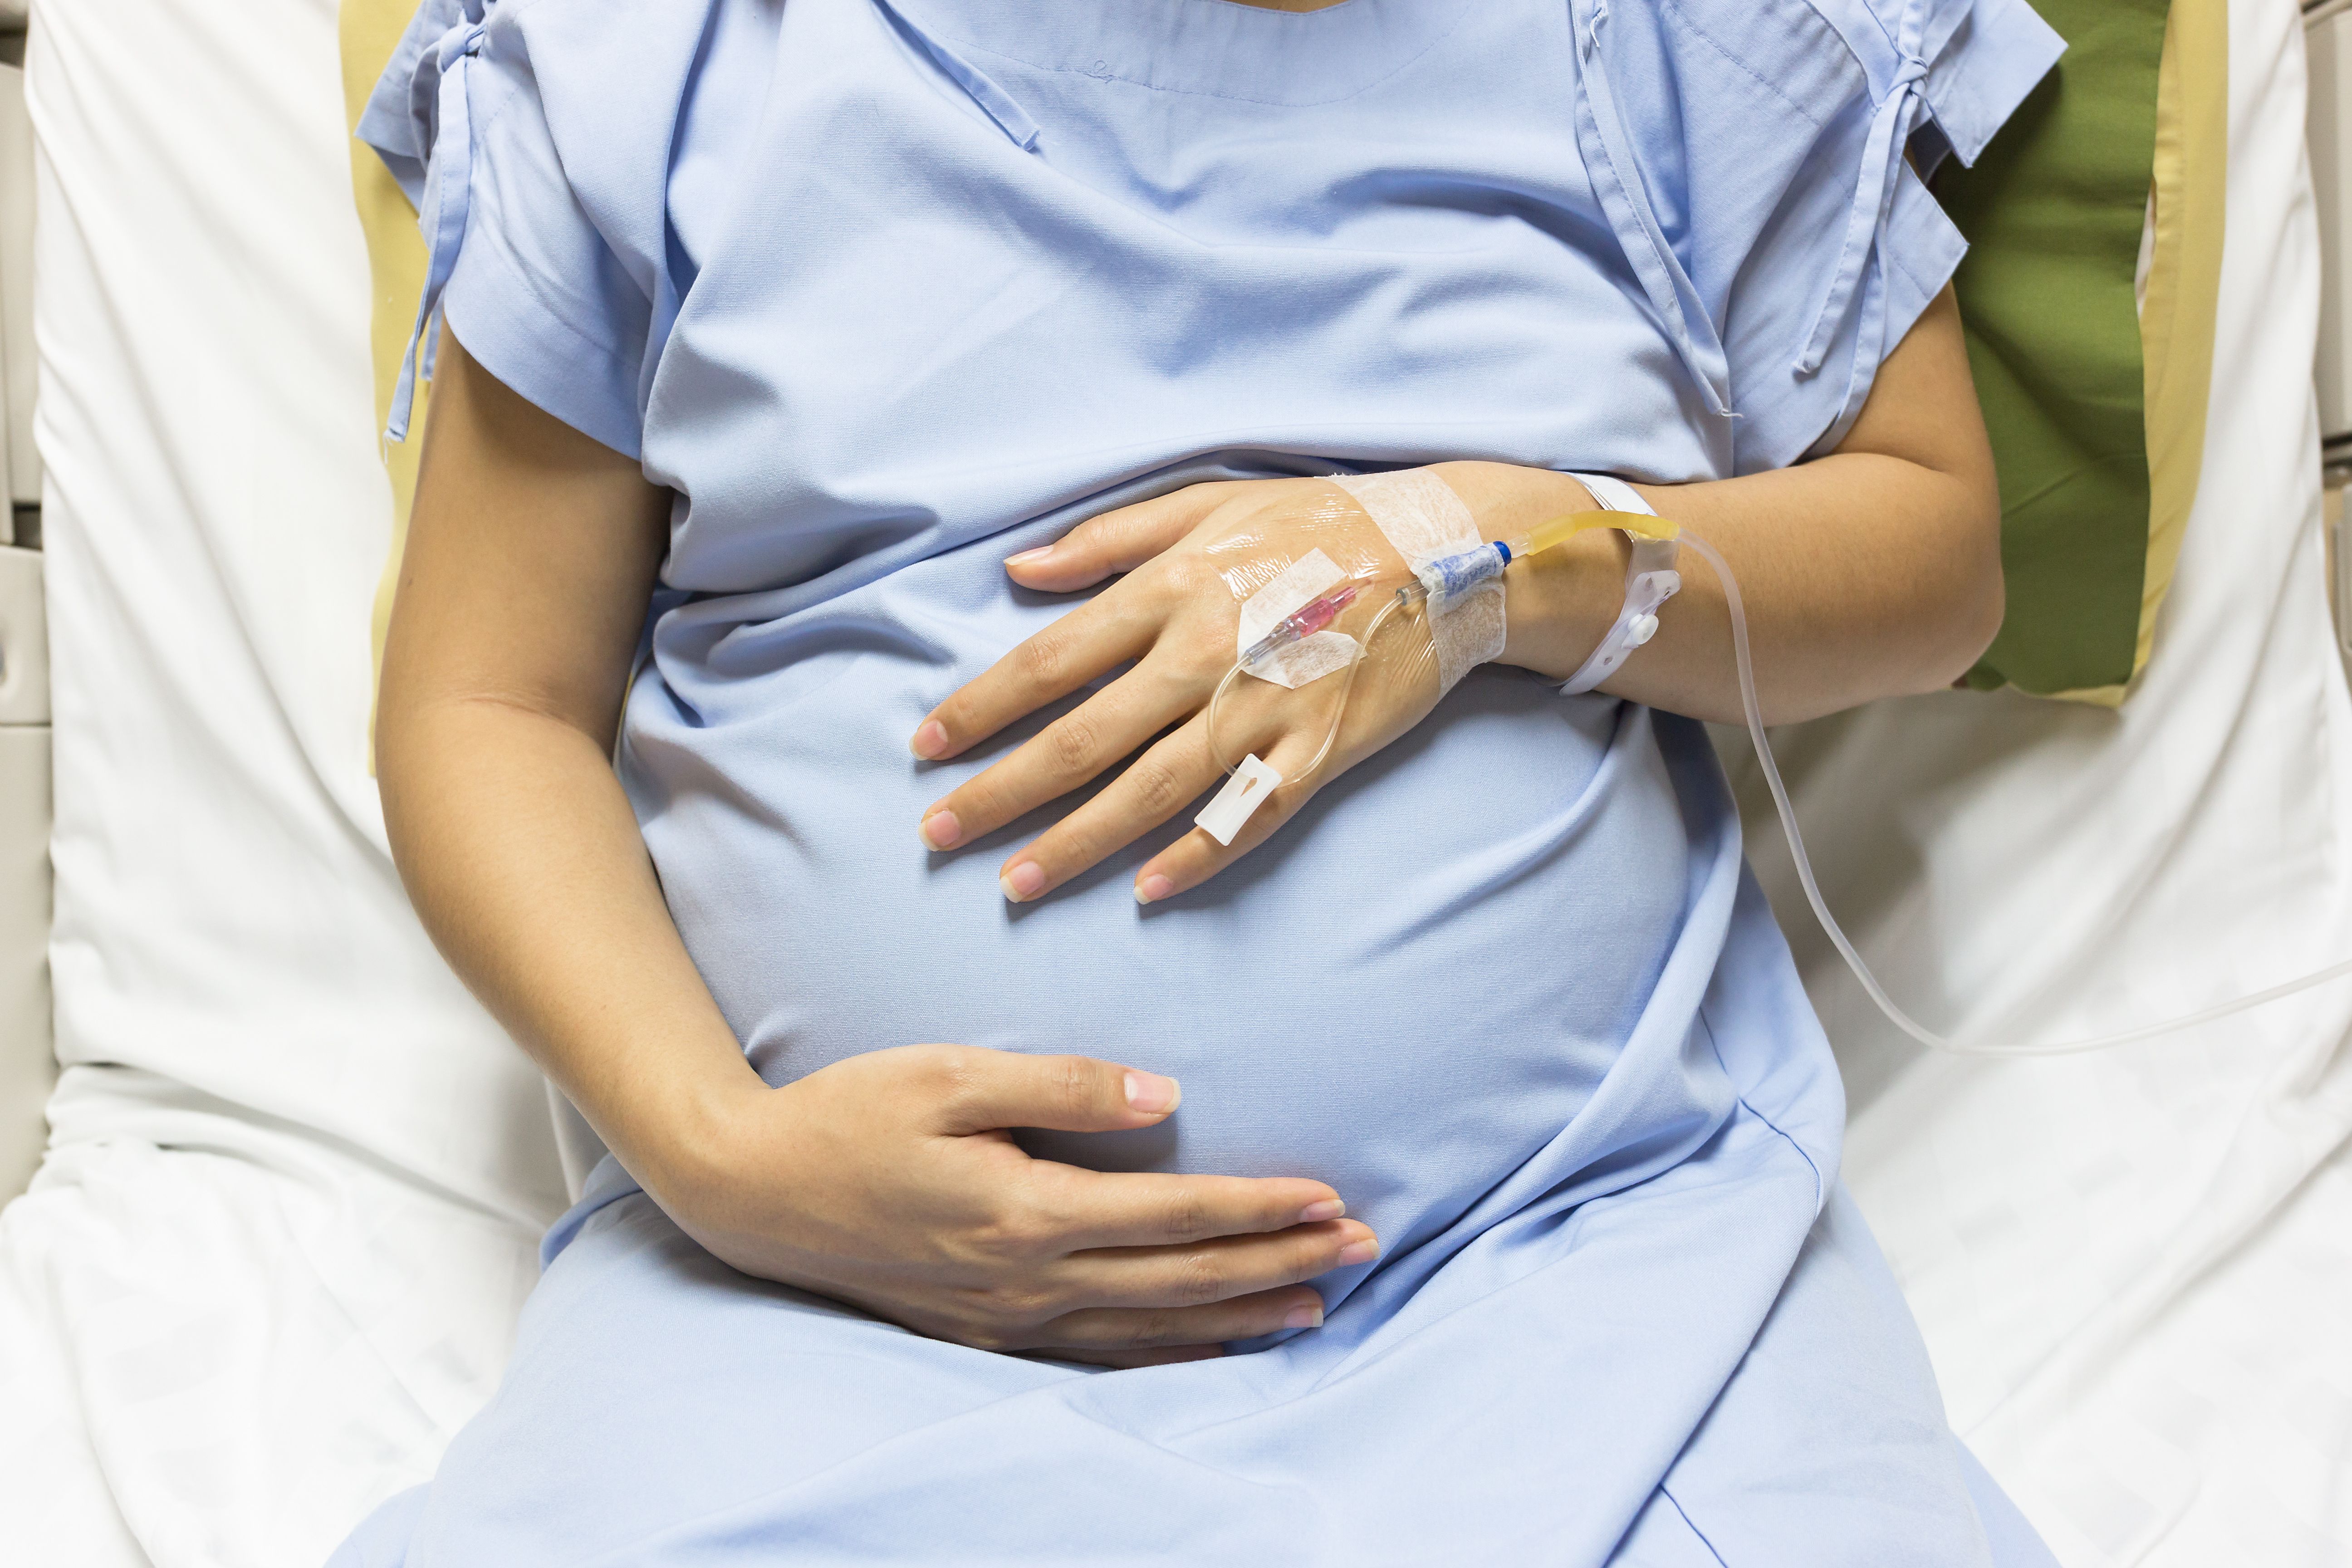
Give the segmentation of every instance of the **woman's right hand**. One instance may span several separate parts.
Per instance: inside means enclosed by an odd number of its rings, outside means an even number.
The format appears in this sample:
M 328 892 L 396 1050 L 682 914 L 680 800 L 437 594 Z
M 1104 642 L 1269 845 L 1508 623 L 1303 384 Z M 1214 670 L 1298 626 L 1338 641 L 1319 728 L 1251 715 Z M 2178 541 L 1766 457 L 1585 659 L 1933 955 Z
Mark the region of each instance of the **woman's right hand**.
M 1372 1255 L 1369 1229 L 1338 1218 L 1337 1194 L 1317 1181 L 1091 1173 L 1027 1157 L 1004 1128 L 1107 1131 L 1153 1126 L 1173 1110 L 1173 1085 L 1122 1068 L 1097 1061 L 927 1045 L 851 1058 L 779 1090 L 760 1082 L 677 933 L 631 807 L 610 764 L 622 699 L 668 535 L 671 493 L 647 482 L 637 459 L 604 447 L 505 388 L 445 335 L 419 483 L 384 657 L 376 739 L 387 835 L 416 910 L 452 964 L 688 1234 L 738 1268 L 850 1302 L 927 1334 L 964 1343 L 1125 1364 L 1215 1354 L 1217 1343 L 1319 1320 L 1321 1301 L 1302 1281 Z
M 1303 1281 L 1377 1255 L 1378 1242 L 1326 1184 L 1305 1179 L 1098 1173 L 1028 1156 L 1007 1128 L 1107 1131 L 1154 1126 L 1174 1110 L 1180 1091 L 1173 1079 L 1095 1059 L 924 1044 L 847 1058 L 779 1089 L 750 1085 L 730 1094 L 709 1130 L 646 1176 L 656 1199 L 701 1245 L 740 1270 L 852 1303 L 920 1333 L 979 1348 L 1129 1366 L 1217 1355 L 1220 1342 L 1320 1324 L 1323 1302 Z

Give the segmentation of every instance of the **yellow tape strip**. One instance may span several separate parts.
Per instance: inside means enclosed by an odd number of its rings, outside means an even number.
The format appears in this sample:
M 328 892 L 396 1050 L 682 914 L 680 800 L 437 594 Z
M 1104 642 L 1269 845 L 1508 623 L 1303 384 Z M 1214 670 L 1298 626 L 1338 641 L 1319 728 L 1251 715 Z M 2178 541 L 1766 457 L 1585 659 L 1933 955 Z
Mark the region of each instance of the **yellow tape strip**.
M 365 241 L 371 273 L 371 345 L 374 374 L 374 428 L 380 434 L 388 416 L 393 390 L 424 284 L 426 258 L 415 211 L 373 150 L 355 140 L 351 143 L 353 195 Z M 343 0 L 338 19 L 347 128 L 354 130 L 367 100 L 414 13 L 416 0 Z M 414 498 L 420 441 L 382 446 L 391 488 L 392 522 L 387 556 L 375 596 L 372 619 L 372 677 L 369 726 L 370 772 L 373 771 L 374 679 L 380 676 L 384 639 Z M 427 388 L 419 382 L 412 428 L 423 428 Z

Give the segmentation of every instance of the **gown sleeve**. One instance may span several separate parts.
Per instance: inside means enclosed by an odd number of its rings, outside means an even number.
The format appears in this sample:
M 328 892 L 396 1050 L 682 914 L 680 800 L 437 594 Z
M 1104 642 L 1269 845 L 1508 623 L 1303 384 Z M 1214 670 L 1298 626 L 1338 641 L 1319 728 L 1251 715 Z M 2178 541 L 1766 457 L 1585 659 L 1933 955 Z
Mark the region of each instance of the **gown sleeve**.
M 1776 468 L 1832 449 L 1852 427 L 1883 362 L 1951 276 L 1967 247 L 1922 180 L 1945 155 L 1971 163 L 2064 47 L 2024 0 L 1664 0 L 1651 6 L 1578 0 L 1587 161 L 1625 190 L 1628 218 L 1614 225 L 1638 274 L 1657 277 L 1653 309 L 1729 424 L 1733 472 Z
M 537 0 L 425 0 L 371 99 L 358 129 L 417 205 L 428 254 L 426 284 L 387 436 L 404 438 L 415 377 L 431 375 L 436 315 L 493 376 L 541 408 L 613 449 L 638 458 L 658 333 L 677 310 L 665 241 L 666 170 L 678 91 L 662 91 L 665 68 L 682 90 L 700 29 L 677 14 L 694 9 L 616 0 L 592 9 Z M 614 80 L 624 60 L 636 70 L 635 80 Z

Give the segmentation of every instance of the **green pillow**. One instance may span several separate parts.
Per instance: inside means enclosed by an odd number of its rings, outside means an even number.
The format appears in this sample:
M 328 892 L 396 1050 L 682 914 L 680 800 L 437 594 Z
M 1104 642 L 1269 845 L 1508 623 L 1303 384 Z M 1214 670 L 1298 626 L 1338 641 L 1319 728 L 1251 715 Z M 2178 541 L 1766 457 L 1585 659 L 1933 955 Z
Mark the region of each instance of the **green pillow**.
M 2068 43 L 2068 51 L 1973 167 L 1939 170 L 1935 192 L 1972 246 L 1956 277 L 1977 386 L 2000 471 L 2008 618 L 1968 684 L 2117 704 L 2146 661 L 2197 482 L 2210 374 L 2227 146 L 2227 0 L 2037 0 L 2037 8 Z M 2135 277 L 2153 210 L 2146 308 L 2136 306 Z

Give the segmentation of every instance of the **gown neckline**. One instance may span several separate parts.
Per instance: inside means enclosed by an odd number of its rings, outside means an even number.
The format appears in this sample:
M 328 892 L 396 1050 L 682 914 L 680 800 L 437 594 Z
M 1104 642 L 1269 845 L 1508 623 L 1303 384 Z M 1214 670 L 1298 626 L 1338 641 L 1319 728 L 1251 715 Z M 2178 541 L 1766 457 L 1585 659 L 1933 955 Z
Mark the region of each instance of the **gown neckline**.
M 972 51 L 983 68 L 1006 59 L 1041 70 L 1091 78 L 1103 84 L 1276 105 L 1304 106 L 1340 100 L 1365 90 L 1428 52 L 1459 26 L 1477 0 L 1349 0 L 1306 13 L 1279 10 L 1227 0 L 895 0 L 896 7 L 960 49 Z

